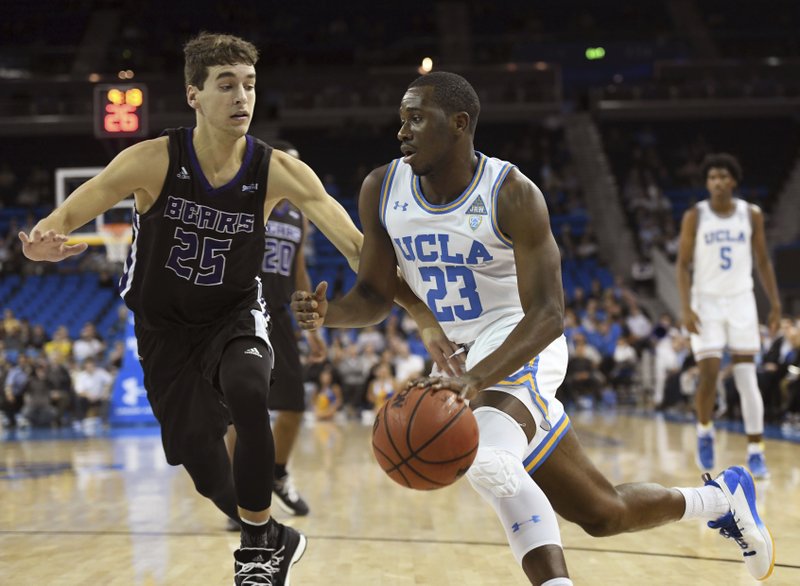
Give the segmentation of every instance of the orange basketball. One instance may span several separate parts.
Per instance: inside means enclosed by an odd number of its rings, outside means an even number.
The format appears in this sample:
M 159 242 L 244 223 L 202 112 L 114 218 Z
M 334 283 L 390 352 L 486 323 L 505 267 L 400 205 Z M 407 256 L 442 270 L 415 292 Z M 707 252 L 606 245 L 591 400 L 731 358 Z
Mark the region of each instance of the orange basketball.
M 378 462 L 391 479 L 403 486 L 419 490 L 430 490 L 450 485 L 467 472 L 477 452 L 479 435 L 476 419 L 466 402 L 457 400 L 456 394 L 448 390 L 435 391 L 416 387 L 396 394 L 379 410 L 373 428 L 372 443 L 373 451 Z

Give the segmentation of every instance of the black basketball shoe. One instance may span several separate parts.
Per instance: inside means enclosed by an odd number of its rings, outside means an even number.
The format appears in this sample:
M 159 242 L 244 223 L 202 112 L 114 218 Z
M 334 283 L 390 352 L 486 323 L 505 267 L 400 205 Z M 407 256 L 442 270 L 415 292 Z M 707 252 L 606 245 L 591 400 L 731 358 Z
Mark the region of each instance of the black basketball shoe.
M 297 516 L 306 516 L 309 512 L 309 508 L 307 504 L 297 491 L 291 478 L 288 474 L 282 478 L 274 480 L 273 493 L 277 498 L 279 506 L 288 513 Z
M 290 571 L 293 565 L 301 558 L 305 551 L 307 543 L 306 537 L 293 528 L 278 523 L 272 519 L 268 531 L 268 548 L 252 548 L 242 547 L 234 552 L 235 564 L 235 586 L 290 586 Z

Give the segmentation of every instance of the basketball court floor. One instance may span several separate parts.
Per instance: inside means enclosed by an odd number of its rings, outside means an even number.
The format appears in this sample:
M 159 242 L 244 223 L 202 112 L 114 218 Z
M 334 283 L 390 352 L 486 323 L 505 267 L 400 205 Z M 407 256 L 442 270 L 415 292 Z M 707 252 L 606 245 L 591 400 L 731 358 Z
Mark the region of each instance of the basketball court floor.
M 166 465 L 156 428 L 115 431 L 96 437 L 6 437 L 0 444 L 0 584 L 81 586 L 232 585 L 232 553 L 239 535 L 224 531 L 225 520 L 208 501 L 197 495 L 185 471 Z M 301 529 L 309 536 L 308 551 L 293 573 L 292 585 L 405 586 L 527 585 L 506 544 L 501 527 L 490 510 L 463 479 L 447 489 L 419 493 L 393 484 L 371 457 L 369 426 L 350 423 L 311 423 L 302 430 L 291 471 L 313 510 L 307 518 L 291 519 L 276 508 L 276 517 Z M 755 583 L 747 574 L 736 546 L 697 522 L 685 522 L 650 531 L 600 539 L 587 536 L 577 526 L 561 522 L 569 569 L 576 585 L 742 585 Z M 670 486 L 691 486 L 700 482 L 693 458 L 694 426 L 655 418 L 610 413 L 578 414 L 572 417 L 580 439 L 595 462 L 614 483 L 651 480 Z M 800 585 L 800 444 L 782 440 L 767 440 L 767 452 L 772 478 L 757 485 L 760 508 L 776 540 L 777 564 L 769 585 Z M 741 463 L 745 450 L 745 437 L 739 434 L 718 431 L 719 466 Z

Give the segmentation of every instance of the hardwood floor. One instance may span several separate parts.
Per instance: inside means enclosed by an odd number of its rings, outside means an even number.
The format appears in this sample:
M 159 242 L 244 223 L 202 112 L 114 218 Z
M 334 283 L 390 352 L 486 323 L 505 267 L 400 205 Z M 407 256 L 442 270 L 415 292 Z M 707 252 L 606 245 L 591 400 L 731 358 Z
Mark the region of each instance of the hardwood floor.
M 6 440 L 0 443 L 0 583 L 20 585 L 231 585 L 232 557 L 239 535 L 225 532 L 225 520 L 208 501 L 197 495 L 185 471 L 166 465 L 156 429 L 142 433 L 116 432 L 95 438 Z M 369 443 L 370 427 L 355 423 L 312 423 L 303 429 L 290 470 L 312 509 L 310 516 L 293 520 L 276 508 L 275 516 L 308 534 L 309 550 L 293 572 L 292 584 L 371 586 L 520 585 L 528 583 L 513 559 L 497 519 L 463 479 L 448 489 L 423 493 L 401 488 L 387 478 L 372 458 Z M 562 521 L 562 534 L 571 575 L 576 585 L 735 585 L 752 584 L 736 547 L 699 522 L 686 522 L 644 532 L 599 539 L 584 534 L 580 528 Z M 700 483 L 694 459 L 694 427 L 659 419 L 608 413 L 572 417 L 581 441 L 596 464 L 615 483 L 648 480 L 671 486 L 691 486 Z M 772 479 L 757 483 L 759 507 L 775 538 L 778 564 L 768 584 L 800 585 L 800 444 L 768 440 L 767 453 Z M 741 463 L 745 455 L 745 436 L 718 430 L 719 466 Z

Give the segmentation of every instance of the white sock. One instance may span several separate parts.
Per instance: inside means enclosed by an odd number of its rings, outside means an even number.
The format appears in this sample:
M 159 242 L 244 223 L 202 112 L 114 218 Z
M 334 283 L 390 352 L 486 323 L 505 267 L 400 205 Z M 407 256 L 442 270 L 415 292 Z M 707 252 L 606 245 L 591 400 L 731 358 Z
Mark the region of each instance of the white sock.
M 765 449 L 765 445 L 763 441 L 759 442 L 752 442 L 748 443 L 748 455 L 757 454 L 763 454 Z
M 709 422 L 708 424 L 703 424 L 698 422 L 696 426 L 697 432 L 698 437 L 714 436 L 714 429 L 713 422 Z
M 541 586 L 573 586 L 573 582 L 569 578 L 563 577 L 551 579 L 541 584 Z
M 743 420 L 746 434 L 751 435 L 759 435 L 763 433 L 764 425 L 764 408 L 763 399 L 758 386 L 756 368 L 754 362 L 734 363 L 733 370 L 734 382 L 739 393 Z
M 680 488 L 676 486 L 676 490 L 680 491 L 685 498 L 686 508 L 681 520 L 693 519 L 716 520 L 730 511 L 729 505 L 721 489 L 712 485 L 706 485 L 702 487 Z
M 240 515 L 240 518 L 242 522 L 247 524 L 248 525 L 256 527 L 261 527 L 269 523 L 270 519 L 270 518 L 262 522 L 258 522 L 245 519 Z

